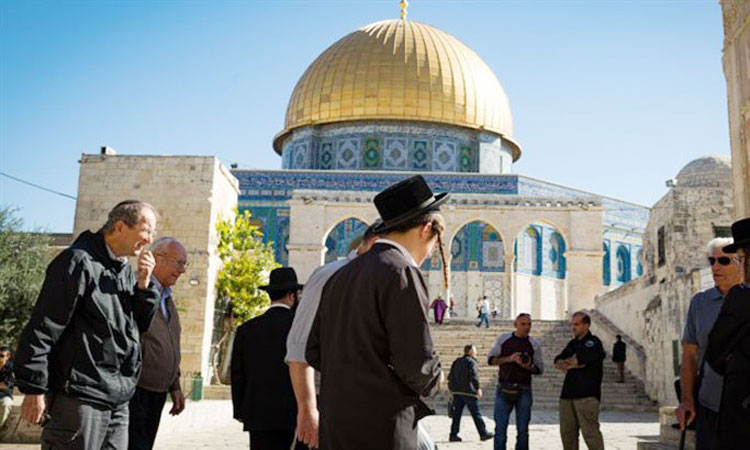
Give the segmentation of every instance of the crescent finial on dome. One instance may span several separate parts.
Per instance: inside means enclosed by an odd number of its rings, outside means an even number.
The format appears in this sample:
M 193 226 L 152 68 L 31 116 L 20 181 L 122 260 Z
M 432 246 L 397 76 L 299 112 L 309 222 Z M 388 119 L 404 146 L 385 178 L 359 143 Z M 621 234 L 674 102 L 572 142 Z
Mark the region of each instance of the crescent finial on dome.
M 401 10 L 400 15 L 402 20 L 406 20 L 406 17 L 408 13 L 407 11 L 409 4 L 408 0 L 401 0 L 400 4 Z

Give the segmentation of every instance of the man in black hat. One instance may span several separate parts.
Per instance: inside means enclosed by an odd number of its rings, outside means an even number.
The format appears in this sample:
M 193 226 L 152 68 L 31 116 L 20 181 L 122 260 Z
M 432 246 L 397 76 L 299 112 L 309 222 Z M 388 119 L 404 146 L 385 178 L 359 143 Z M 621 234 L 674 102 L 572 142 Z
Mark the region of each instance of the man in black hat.
M 443 257 L 441 237 L 445 224 L 438 207 L 447 200 L 447 194 L 434 195 L 422 177 L 415 176 L 390 187 L 375 197 L 375 204 L 384 223 L 374 231 L 381 236 L 369 252 L 357 258 L 338 271 L 324 287 L 320 306 L 307 343 L 306 358 L 310 365 L 321 372 L 320 405 L 320 448 L 324 450 L 378 449 L 413 450 L 417 448 L 417 421 L 431 412 L 419 398 L 433 392 L 437 387 L 442 374 L 439 360 L 434 349 L 427 318 L 429 297 L 426 284 L 419 268 L 437 244 Z
M 750 229 L 750 218 L 746 218 L 732 224 L 733 244 L 723 247 L 723 253 L 737 253 L 736 261 L 742 264 L 744 283 L 738 284 L 731 288 L 726 296 L 714 325 L 708 336 L 708 341 L 704 359 L 714 371 L 724 378 L 718 417 L 718 441 L 715 446 L 723 450 L 746 449 L 750 440 L 750 370 L 750 283 Z
M 250 432 L 250 449 L 255 450 L 289 450 L 294 440 L 297 409 L 288 369 L 284 361 L 287 337 L 293 321 L 292 309 L 298 300 L 302 287 L 293 268 L 279 268 L 271 272 L 269 285 L 259 287 L 267 292 L 271 300 L 271 305 L 265 313 L 244 323 L 238 328 L 233 347 L 231 367 L 232 397 L 234 409 L 234 418 L 243 423 L 245 431 Z M 307 448 L 301 445 L 296 448 Z

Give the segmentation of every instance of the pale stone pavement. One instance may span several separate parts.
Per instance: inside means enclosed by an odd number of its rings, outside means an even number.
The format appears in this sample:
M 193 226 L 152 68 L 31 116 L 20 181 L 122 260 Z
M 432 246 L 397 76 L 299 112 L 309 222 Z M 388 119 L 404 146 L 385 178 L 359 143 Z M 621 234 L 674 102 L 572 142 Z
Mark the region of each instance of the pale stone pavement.
M 168 405 L 165 410 L 155 448 L 160 450 L 213 449 L 237 449 L 248 448 L 248 435 L 242 431 L 241 424 L 233 420 L 231 402 L 227 400 L 210 400 L 212 401 L 189 402 L 183 414 L 173 418 L 167 414 Z M 657 436 L 659 432 L 658 415 L 654 413 L 602 412 L 601 419 L 606 448 L 610 450 L 635 450 L 639 439 Z M 480 442 L 470 416 L 466 412 L 462 419 L 460 436 L 465 440 L 461 443 L 448 443 L 450 419 L 443 414 L 426 418 L 422 422 L 435 440 L 440 450 L 492 450 L 492 441 Z M 530 432 L 530 447 L 535 450 L 553 450 L 562 449 L 559 438 L 557 411 L 533 411 Z M 0 444 L 2 450 L 20 450 L 40 448 L 36 445 Z M 512 424 L 509 428 L 508 448 L 512 449 L 515 443 L 515 428 Z M 488 428 L 493 429 L 495 424 L 490 418 L 485 417 Z M 485 416 L 491 415 L 491 411 L 484 410 Z M 581 449 L 586 448 L 581 439 Z

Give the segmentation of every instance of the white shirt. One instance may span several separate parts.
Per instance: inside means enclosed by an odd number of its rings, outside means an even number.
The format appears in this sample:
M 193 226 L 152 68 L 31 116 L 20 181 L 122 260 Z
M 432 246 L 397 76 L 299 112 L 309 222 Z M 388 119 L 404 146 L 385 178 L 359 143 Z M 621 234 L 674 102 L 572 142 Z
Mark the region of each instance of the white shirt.
M 292 325 L 287 338 L 287 352 L 285 358 L 285 362 L 301 362 L 306 363 L 305 352 L 308 339 L 320 302 L 323 288 L 330 278 L 340 269 L 357 257 L 356 251 L 352 251 L 343 259 L 331 262 L 316 269 L 308 279 L 304 287 L 302 297 L 298 305 Z
M 377 243 L 381 243 L 390 245 L 396 247 L 403 255 L 409 264 L 419 269 L 419 265 L 416 262 L 413 257 L 407 249 L 401 244 L 397 242 L 387 239 L 381 238 L 377 240 Z
M 268 310 L 269 309 L 276 307 L 281 307 L 283 308 L 290 309 L 292 308 L 288 305 L 284 303 L 278 302 L 280 303 L 273 303 L 269 306 Z

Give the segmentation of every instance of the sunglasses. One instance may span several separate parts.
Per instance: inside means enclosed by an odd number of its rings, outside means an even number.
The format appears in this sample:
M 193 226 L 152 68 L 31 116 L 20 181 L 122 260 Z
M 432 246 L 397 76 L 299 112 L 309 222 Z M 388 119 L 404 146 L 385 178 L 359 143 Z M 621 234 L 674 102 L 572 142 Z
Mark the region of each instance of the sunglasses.
M 718 262 L 720 265 L 725 266 L 729 265 L 732 261 L 732 258 L 728 257 L 708 257 L 708 261 L 710 266 L 712 266 Z

